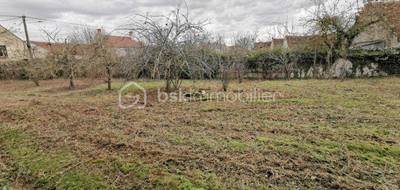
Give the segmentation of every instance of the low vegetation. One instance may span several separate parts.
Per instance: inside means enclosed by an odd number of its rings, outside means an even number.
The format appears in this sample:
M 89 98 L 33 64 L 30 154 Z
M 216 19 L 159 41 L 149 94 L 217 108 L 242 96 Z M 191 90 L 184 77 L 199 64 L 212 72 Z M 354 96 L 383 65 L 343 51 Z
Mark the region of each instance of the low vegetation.
M 228 102 L 209 101 L 176 103 L 157 103 L 153 97 L 158 87 L 164 87 L 164 81 L 142 81 L 141 83 L 149 92 L 149 104 L 144 110 L 123 110 L 118 107 L 118 90 L 124 83 L 115 81 L 111 92 L 101 81 L 75 80 L 75 90 L 69 90 L 69 81 L 64 80 L 42 81 L 40 87 L 36 87 L 28 81 L 2 81 L 0 88 L 0 171 L 0 186 L 18 189 L 190 189 L 398 189 L 400 185 L 400 147 L 400 118 L 400 78 L 392 78 L 337 81 L 333 80 L 273 81 L 258 82 L 254 81 L 231 82 L 231 91 L 245 92 L 256 88 L 270 92 L 276 92 L 282 95 L 276 101 Z M 219 81 L 183 81 L 182 88 L 195 88 L 200 91 L 223 91 Z

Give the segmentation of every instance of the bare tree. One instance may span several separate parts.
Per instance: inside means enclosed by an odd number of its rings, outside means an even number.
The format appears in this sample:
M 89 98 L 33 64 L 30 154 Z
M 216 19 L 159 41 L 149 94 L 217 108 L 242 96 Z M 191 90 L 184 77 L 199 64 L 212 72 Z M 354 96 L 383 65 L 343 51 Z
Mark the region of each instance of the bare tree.
M 82 57 L 84 48 L 80 42 L 80 36 L 78 32 L 75 32 L 64 38 L 63 42 L 59 42 L 60 39 L 62 39 L 59 35 L 59 30 L 53 30 L 53 31 L 42 29 L 42 33 L 44 34 L 48 41 L 48 53 L 46 59 L 47 62 L 55 65 L 60 68 L 64 75 L 68 78 L 69 82 L 69 86 L 70 90 L 75 89 L 75 80 L 77 72 L 82 61 Z
M 354 39 L 369 26 L 374 24 L 380 21 L 382 12 L 377 9 L 374 11 L 370 11 L 369 14 L 374 16 L 365 17 L 369 19 L 360 19 L 357 15 L 356 5 L 354 1 L 344 0 L 333 0 L 329 1 L 321 0 L 314 0 L 315 8 L 310 12 L 310 16 L 306 19 L 313 32 L 319 34 L 323 38 L 324 42 L 329 49 L 327 60 L 329 64 L 333 63 L 337 57 L 346 58 L 350 47 Z
M 183 11 L 178 7 L 168 15 L 162 16 L 136 15 L 138 16 L 127 27 L 128 30 L 134 31 L 144 44 L 143 50 L 144 56 L 142 65 L 149 68 L 152 78 L 163 78 L 166 82 L 166 91 L 170 91 L 172 88 L 179 88 L 182 82 L 182 75 L 187 74 L 189 69 L 188 67 L 191 63 L 188 62 L 189 56 L 187 49 L 197 40 L 192 40 L 199 36 L 204 31 L 203 28 L 206 22 L 193 22 L 189 16 L 189 10 Z
M 98 68 L 103 68 L 106 77 L 107 89 L 112 91 L 112 87 L 113 69 L 114 67 L 121 62 L 120 58 L 117 53 L 112 47 L 108 46 L 107 41 L 108 36 L 102 32 L 95 33 L 90 31 L 90 30 L 82 33 L 84 38 L 87 42 L 88 46 L 85 57 L 89 60 L 88 61 L 93 63 L 93 67 L 94 66 Z
M 234 45 L 232 49 L 230 50 L 231 52 L 231 58 L 232 58 L 234 62 L 234 66 L 236 77 L 237 78 L 239 83 L 242 83 L 243 79 L 244 71 L 246 67 L 245 63 L 247 62 L 247 58 L 251 50 L 254 49 L 256 40 L 257 40 L 258 36 L 257 32 L 253 32 L 255 33 L 237 33 L 234 37 Z
M 286 48 L 282 48 L 280 49 L 276 49 L 272 51 L 272 52 L 268 54 L 270 59 L 274 61 L 276 64 L 280 65 L 284 73 L 287 80 L 289 80 L 293 77 L 290 75 L 292 75 L 294 68 L 294 62 L 295 62 L 297 58 L 296 53 Z
M 75 89 L 75 84 L 74 80 L 75 80 L 79 62 L 78 53 L 81 49 L 80 44 L 73 40 L 73 37 L 70 37 L 70 39 L 65 39 L 64 44 L 64 46 L 62 50 L 61 58 L 58 62 L 64 66 L 68 76 L 69 82 L 69 87 L 71 90 Z
M 211 53 L 210 54 L 210 59 L 208 60 L 208 64 L 210 68 L 216 72 L 217 72 L 217 76 L 213 76 L 219 78 L 222 84 L 222 88 L 225 92 L 229 90 L 229 85 L 233 77 L 234 70 L 235 64 L 235 57 L 234 53 L 230 49 L 230 47 L 226 46 L 225 40 L 223 36 L 219 35 L 218 34 L 215 38 L 211 38 L 209 42 L 208 43 L 208 47 Z
M 234 71 L 235 61 L 233 60 L 235 60 L 233 55 L 229 55 L 225 53 L 224 55 L 217 55 L 215 58 L 218 63 L 219 63 L 220 81 L 221 79 L 223 89 L 225 92 L 228 91 L 229 85 L 233 77 L 232 75 Z
M 266 71 L 273 69 L 279 69 L 284 73 L 284 77 L 288 80 L 290 80 L 292 76 L 291 76 L 294 70 L 294 63 L 297 58 L 295 51 L 289 47 L 285 47 L 283 43 L 281 47 L 275 47 L 270 51 L 266 52 L 263 58 L 264 60 L 263 66 Z M 295 36 L 296 34 L 293 26 L 286 22 L 276 25 L 275 34 L 270 34 L 272 37 L 281 38 L 284 42 L 289 39 L 290 36 Z

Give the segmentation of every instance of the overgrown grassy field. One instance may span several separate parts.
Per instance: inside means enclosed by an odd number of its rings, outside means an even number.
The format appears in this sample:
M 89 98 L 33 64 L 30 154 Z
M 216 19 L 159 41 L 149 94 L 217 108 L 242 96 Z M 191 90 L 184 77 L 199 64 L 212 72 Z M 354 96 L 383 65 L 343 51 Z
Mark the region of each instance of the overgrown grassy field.
M 0 186 L 18 189 L 206 189 L 400 189 L 400 78 L 392 78 L 337 81 L 333 80 L 255 81 L 247 81 L 241 84 L 231 83 L 231 90 L 246 92 L 254 88 L 283 94 L 275 101 L 229 102 L 205 101 L 178 103 L 160 103 L 150 100 L 147 108 L 138 110 L 123 110 L 118 107 L 118 90 L 123 83 L 116 83 L 112 92 L 105 91 L 106 85 L 97 82 L 79 81 L 77 90 L 69 91 L 67 81 L 43 81 L 41 87 L 35 87 L 30 81 L 0 81 Z M 199 81 L 195 83 L 184 81 L 185 88 L 193 87 L 208 91 L 218 91 L 222 86 L 216 81 Z M 140 82 L 151 93 L 164 84 L 160 81 Z

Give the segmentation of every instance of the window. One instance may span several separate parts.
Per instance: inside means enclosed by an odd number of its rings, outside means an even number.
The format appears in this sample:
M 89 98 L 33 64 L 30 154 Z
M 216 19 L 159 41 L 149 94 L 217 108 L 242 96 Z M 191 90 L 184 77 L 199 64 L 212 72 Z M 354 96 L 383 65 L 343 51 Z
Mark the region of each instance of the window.
M 368 50 L 378 50 L 385 49 L 386 45 L 385 42 L 381 41 L 375 41 L 377 42 L 372 42 L 364 44 L 361 47 L 361 49 Z
M 0 58 L 7 58 L 8 56 L 6 46 L 2 45 L 0 45 Z

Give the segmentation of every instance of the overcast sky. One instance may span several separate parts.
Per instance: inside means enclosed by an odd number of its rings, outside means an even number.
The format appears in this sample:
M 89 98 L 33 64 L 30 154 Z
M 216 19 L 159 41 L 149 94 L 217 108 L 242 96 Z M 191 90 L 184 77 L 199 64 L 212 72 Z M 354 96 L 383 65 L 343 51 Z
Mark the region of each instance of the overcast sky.
M 261 39 L 265 39 L 269 37 L 276 25 L 280 25 L 283 23 L 289 23 L 293 26 L 295 31 L 303 32 L 303 29 L 300 21 L 304 16 L 312 5 L 312 0 L 186 0 L 190 10 L 191 17 L 197 20 L 207 19 L 209 23 L 207 26 L 208 31 L 212 33 L 219 33 L 228 37 L 237 32 L 242 32 L 259 31 Z M 25 15 L 39 18 L 84 24 L 87 24 L 93 27 L 104 27 L 106 30 L 110 31 L 126 23 L 127 19 L 136 14 L 164 14 L 173 10 L 183 0 L 0 0 L 0 15 Z M 30 19 L 28 23 L 33 40 L 42 40 L 42 35 L 39 31 L 43 28 L 50 30 L 56 27 L 66 32 L 69 30 L 79 27 L 62 23 L 50 22 L 51 21 L 41 22 Z M 0 23 L 22 35 L 22 26 L 20 20 L 5 21 L 9 18 L 4 17 L 0 17 Z

